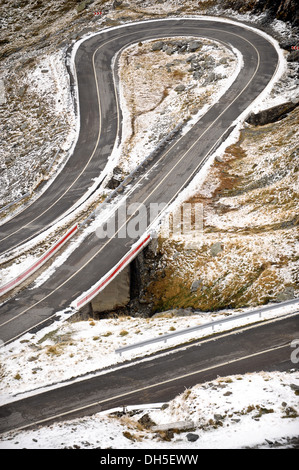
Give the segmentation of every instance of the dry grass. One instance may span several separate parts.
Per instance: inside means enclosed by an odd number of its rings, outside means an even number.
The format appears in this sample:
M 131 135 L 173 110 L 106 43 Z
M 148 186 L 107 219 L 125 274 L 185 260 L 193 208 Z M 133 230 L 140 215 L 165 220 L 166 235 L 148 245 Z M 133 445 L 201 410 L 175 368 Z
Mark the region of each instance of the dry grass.
M 123 330 L 118 334 L 123 337 L 129 334 L 129 332 L 125 330 Z
M 62 354 L 62 349 L 60 345 L 50 345 L 52 346 L 48 346 L 46 350 L 46 354 L 49 356 L 58 356 Z

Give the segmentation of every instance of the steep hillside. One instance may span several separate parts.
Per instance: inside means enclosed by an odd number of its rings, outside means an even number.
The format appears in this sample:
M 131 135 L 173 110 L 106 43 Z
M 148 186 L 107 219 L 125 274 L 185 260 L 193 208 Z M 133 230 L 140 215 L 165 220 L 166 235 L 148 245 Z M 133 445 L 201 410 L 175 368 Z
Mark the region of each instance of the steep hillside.
M 57 173 L 71 154 L 76 137 L 77 124 L 76 107 L 67 68 L 69 45 L 89 32 L 97 32 L 107 27 L 133 21 L 159 17 L 205 14 L 223 15 L 246 21 L 273 34 L 284 48 L 289 65 L 264 107 L 298 98 L 298 53 L 290 48 L 295 43 L 298 31 L 294 1 L 232 1 L 220 2 L 216 0 L 182 2 L 177 0 L 162 1 L 77 1 L 5 0 L 0 7 L 1 28 L 0 33 L 0 104 L 1 112 L 0 197 L 1 217 L 11 216 L 19 205 L 35 197 Z M 159 266 L 153 282 L 150 276 L 145 278 L 142 289 L 146 291 L 145 298 L 155 310 L 178 306 L 191 306 L 204 309 L 244 305 L 297 296 L 295 274 L 297 267 L 295 236 L 297 228 L 296 183 L 298 112 L 294 111 L 282 121 L 263 127 L 246 127 L 235 145 L 227 150 L 220 162 L 215 162 L 203 184 L 192 197 L 204 205 L 204 241 L 192 253 L 184 250 L 184 240 L 161 240 L 159 256 L 149 262 Z M 144 73 L 151 51 L 138 57 L 145 48 L 138 45 L 136 54 L 125 53 L 132 62 L 127 71 L 135 79 L 127 82 L 133 85 L 140 78 L 139 87 L 127 87 L 127 117 L 132 126 L 132 134 L 124 146 L 129 158 L 121 161 L 124 173 L 137 163 L 136 154 L 152 148 L 175 126 L 175 114 L 193 105 L 195 115 L 209 99 L 208 94 L 199 94 L 196 88 L 189 87 L 190 77 L 199 79 L 199 70 L 195 70 L 195 62 L 182 66 L 182 57 L 167 57 L 156 51 L 151 60 L 162 60 L 162 80 L 154 82 L 150 74 Z M 154 109 L 143 107 L 145 97 L 149 99 L 148 89 L 154 86 L 157 100 Z M 216 243 L 220 243 L 220 252 L 214 257 L 208 248 Z M 30 252 L 30 256 L 38 256 L 46 246 Z M 196 291 L 190 290 L 194 280 L 199 287 Z M 221 64 L 217 61 L 208 67 L 216 67 Z M 7 265 L 8 277 L 12 265 Z

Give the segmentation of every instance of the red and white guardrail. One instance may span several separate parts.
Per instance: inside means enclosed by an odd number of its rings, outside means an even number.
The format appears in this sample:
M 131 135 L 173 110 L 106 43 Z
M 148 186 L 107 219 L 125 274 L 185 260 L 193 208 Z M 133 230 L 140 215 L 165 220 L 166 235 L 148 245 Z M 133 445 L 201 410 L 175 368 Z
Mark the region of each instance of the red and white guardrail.
M 86 292 L 81 295 L 72 305 L 76 310 L 81 308 L 88 303 L 97 295 L 118 275 L 120 271 L 126 267 L 151 240 L 151 234 L 147 234 L 135 243 L 127 254 L 109 271 L 106 275 L 102 277 L 98 283 L 96 284 Z
M 14 279 L 10 281 L 0 288 L 0 296 L 5 294 L 23 282 L 31 275 L 35 272 L 44 264 L 77 232 L 79 227 L 77 223 L 59 240 L 55 243 L 56 244 L 52 247 L 31 266 L 25 270 Z

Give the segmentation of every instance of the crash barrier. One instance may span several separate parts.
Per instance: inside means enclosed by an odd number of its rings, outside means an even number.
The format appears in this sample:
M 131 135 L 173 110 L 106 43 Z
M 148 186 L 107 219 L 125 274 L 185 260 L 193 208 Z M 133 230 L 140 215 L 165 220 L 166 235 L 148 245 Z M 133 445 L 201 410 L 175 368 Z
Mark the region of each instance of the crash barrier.
M 76 224 L 42 256 L 32 265 L 26 269 L 14 279 L 10 281 L 0 288 L 0 296 L 5 294 L 19 285 L 35 272 L 51 258 L 66 242 L 70 240 L 70 239 L 78 230 L 78 224 Z

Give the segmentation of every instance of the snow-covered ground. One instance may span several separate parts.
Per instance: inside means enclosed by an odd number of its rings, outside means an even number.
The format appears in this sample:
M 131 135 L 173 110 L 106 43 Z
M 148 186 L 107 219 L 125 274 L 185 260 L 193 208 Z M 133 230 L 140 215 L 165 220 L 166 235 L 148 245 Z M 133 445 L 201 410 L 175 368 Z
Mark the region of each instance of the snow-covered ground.
M 220 378 L 211 382 L 198 385 L 161 408 L 161 404 L 138 406 L 128 408 L 137 410 L 133 415 L 126 413 L 121 419 L 109 412 L 99 413 L 91 417 L 63 422 L 55 425 L 41 427 L 37 430 L 6 433 L 0 437 L 0 448 L 61 448 L 164 449 L 236 448 L 257 446 L 263 448 L 292 447 L 292 438 L 297 438 L 299 429 L 298 406 L 299 373 L 297 368 L 299 339 L 290 346 L 290 352 L 294 357 L 294 369 L 285 373 L 267 372 Z M 150 319 L 125 317 L 97 320 L 91 318 L 87 321 L 66 322 L 62 315 L 61 320 L 35 334 L 27 334 L 10 344 L 0 347 L 1 405 L 69 383 L 105 373 L 106 368 L 120 367 L 128 360 L 148 361 L 151 353 L 172 354 L 166 348 L 186 342 L 183 348 L 188 347 L 188 342 L 214 332 L 225 334 L 227 329 L 249 324 L 254 318 L 233 319 L 235 314 L 242 313 L 242 309 L 232 312 L 205 313 L 179 312 L 173 311 L 157 314 Z M 227 318 L 230 314 L 232 322 L 194 333 L 163 342 L 141 347 L 119 354 L 116 349 L 184 329 Z M 170 433 L 165 433 L 162 426 L 189 421 L 193 422 L 192 430 Z M 298 309 L 298 304 L 265 312 L 260 319 L 270 319 Z M 162 430 L 154 431 L 145 428 L 137 422 L 145 414 L 149 414 L 151 419 Z M 195 435 L 196 441 L 190 442 L 190 432 Z
M 160 41 L 147 41 L 141 45 L 134 45 L 128 48 L 122 53 L 119 63 L 120 87 L 120 102 L 122 110 L 124 132 L 121 147 L 121 151 L 118 164 L 127 171 L 131 171 L 155 149 L 161 140 L 167 136 L 176 126 L 188 121 L 188 125 L 184 125 L 184 133 L 211 107 L 230 86 L 234 81 L 243 65 L 242 55 L 235 49 L 231 49 L 215 41 L 200 38 L 184 37 L 162 38 L 163 48 L 158 50 L 153 49 Z M 189 44 L 199 39 L 200 46 L 199 50 L 189 50 Z M 177 43 L 182 47 L 182 51 L 176 48 Z M 178 92 L 177 87 L 183 87 Z
M 268 448 L 292 448 L 292 438 L 297 438 L 295 442 L 298 446 L 299 414 L 298 400 L 299 380 L 298 370 L 289 372 L 257 373 L 222 377 L 207 383 L 201 384 L 187 390 L 166 405 L 159 404 L 128 408 L 127 413 L 121 416 L 110 412 L 98 413 L 90 417 L 63 422 L 31 430 L 7 433 L 0 438 L 0 449 L 64 449 L 69 448 L 96 449 L 171 449 L 179 452 L 180 449 L 237 449 L 249 447 Z M 146 421 L 151 420 L 151 428 L 146 428 L 140 421 L 144 415 L 148 415 Z M 183 423 L 189 423 L 181 430 L 176 430 Z

